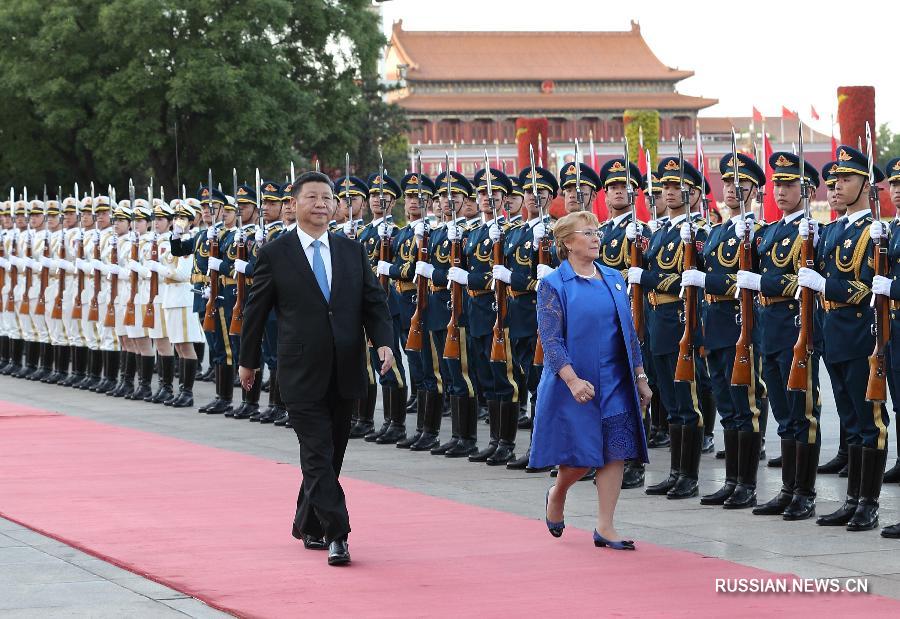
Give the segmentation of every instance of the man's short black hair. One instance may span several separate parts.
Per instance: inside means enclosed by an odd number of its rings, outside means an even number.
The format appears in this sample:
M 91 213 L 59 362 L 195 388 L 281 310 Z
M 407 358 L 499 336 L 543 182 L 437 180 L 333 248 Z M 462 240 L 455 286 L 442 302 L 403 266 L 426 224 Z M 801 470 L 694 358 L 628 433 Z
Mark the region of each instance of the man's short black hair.
M 319 182 L 327 184 L 334 193 L 334 185 L 330 178 L 326 174 L 315 171 L 309 171 L 304 173 L 298 178 L 296 180 L 293 186 L 292 197 L 299 200 L 300 191 L 304 184 L 312 182 Z

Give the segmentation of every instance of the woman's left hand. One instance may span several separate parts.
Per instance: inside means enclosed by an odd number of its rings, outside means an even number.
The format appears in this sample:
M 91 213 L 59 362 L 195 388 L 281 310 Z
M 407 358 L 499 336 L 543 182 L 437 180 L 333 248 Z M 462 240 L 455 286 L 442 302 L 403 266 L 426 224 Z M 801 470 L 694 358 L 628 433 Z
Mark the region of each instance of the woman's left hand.
M 637 380 L 637 389 L 642 410 L 645 410 L 650 403 L 652 395 L 652 392 L 646 379 L 641 378 Z

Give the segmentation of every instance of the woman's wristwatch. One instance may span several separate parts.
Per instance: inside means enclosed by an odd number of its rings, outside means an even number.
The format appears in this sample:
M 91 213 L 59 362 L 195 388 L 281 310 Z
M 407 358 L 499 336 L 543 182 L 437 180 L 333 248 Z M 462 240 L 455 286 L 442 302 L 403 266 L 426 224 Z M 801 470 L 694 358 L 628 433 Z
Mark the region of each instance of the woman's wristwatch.
M 648 377 L 647 374 L 642 372 L 643 373 L 636 374 L 635 377 L 636 380 L 641 380 L 648 381 Z

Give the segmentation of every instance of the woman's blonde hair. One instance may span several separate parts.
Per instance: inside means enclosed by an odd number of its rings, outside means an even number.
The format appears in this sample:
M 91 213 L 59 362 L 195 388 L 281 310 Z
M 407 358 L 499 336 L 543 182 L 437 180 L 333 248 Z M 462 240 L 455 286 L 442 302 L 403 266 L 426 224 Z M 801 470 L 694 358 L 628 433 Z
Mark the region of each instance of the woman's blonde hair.
M 557 248 L 557 253 L 560 260 L 565 260 L 568 256 L 568 250 L 563 242 L 578 230 L 585 229 L 585 226 L 599 228 L 599 221 L 594 213 L 587 211 L 578 211 L 568 214 L 557 221 L 553 228 L 554 237 Z

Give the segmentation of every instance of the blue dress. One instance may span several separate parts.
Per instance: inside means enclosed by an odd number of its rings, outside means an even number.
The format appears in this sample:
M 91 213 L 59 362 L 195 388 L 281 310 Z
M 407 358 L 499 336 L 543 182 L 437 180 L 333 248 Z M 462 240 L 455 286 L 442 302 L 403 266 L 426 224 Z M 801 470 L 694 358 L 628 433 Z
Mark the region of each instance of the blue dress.
M 638 395 L 633 377 L 633 369 L 642 365 L 640 346 L 633 325 L 625 283 L 618 271 L 595 263 L 602 278 L 587 279 L 577 276 L 568 261 L 563 261 L 556 271 L 542 280 L 538 289 L 538 329 L 544 349 L 544 368 L 538 388 L 530 461 L 532 467 L 563 465 L 578 467 L 601 467 L 609 462 L 628 459 L 648 460 Z M 570 363 L 578 376 L 594 385 L 595 397 L 588 403 L 578 403 L 557 372 Z

